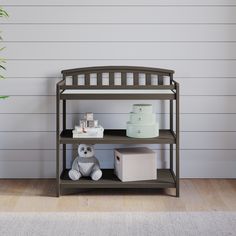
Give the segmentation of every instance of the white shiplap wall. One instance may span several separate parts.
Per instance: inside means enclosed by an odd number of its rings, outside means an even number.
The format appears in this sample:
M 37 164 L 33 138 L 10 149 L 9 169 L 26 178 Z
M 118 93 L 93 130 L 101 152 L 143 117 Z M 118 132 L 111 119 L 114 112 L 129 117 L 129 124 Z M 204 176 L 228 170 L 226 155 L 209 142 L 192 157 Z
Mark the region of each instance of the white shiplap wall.
M 0 102 L 0 178 L 35 177 L 55 177 L 55 83 L 61 78 L 60 70 L 77 67 L 107 65 L 131 65 L 160 67 L 176 70 L 175 78 L 181 83 L 181 177 L 236 177 L 236 28 L 236 0 L 230 0 L 111 0 L 66 0 L 34 0 L 2 0 L 1 3 L 10 14 L 10 18 L 2 21 L 1 26 L 6 48 L 2 53 L 7 60 L 6 80 L 1 81 L 0 94 L 12 95 L 9 99 Z M 127 113 L 131 110 L 132 101 L 97 102 L 86 101 L 78 103 L 72 102 L 68 109 L 68 125 L 72 127 L 82 112 L 93 111 L 106 128 L 122 128 L 128 118 Z M 112 167 L 112 150 L 116 145 L 96 145 L 96 153 L 103 167 Z M 153 101 L 163 128 L 168 124 L 167 108 Z M 168 154 L 168 147 L 150 145 L 159 154 Z M 159 161 L 159 166 L 166 164 Z

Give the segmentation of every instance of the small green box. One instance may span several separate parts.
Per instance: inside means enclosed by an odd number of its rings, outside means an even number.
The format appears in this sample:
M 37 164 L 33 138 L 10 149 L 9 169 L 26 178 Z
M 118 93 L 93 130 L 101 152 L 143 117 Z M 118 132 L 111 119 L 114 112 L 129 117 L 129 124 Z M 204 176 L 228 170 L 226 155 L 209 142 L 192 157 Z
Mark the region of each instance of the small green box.
M 156 122 L 156 118 L 155 114 L 143 113 L 137 113 L 131 112 L 130 115 L 130 120 L 129 118 L 130 123 L 137 124 L 152 124 Z
M 129 122 L 127 122 L 127 128 L 126 132 L 127 136 L 135 138 L 153 138 L 159 136 L 159 128 L 157 123 L 151 124 L 144 124 L 146 125 L 140 124 L 133 124 Z
M 136 113 L 144 113 L 149 114 L 153 113 L 153 111 L 152 104 L 134 104 L 133 107 L 133 112 Z

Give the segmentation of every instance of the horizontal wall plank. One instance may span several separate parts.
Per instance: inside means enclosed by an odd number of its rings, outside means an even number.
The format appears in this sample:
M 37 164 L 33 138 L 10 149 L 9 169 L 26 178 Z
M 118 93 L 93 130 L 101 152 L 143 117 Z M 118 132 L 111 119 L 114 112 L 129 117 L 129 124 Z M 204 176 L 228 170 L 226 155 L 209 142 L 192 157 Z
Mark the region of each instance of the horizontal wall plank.
M 56 137 L 55 132 L 0 132 L 0 136 L 1 140 L 3 140 L 0 144 L 0 150 L 11 149 L 18 150 L 23 149 L 55 149 L 56 145 Z M 127 145 L 120 144 L 114 144 L 110 145 L 104 144 L 100 144 L 102 145 L 95 145 L 96 150 L 97 149 L 110 149 L 127 147 Z M 157 147 L 158 148 L 166 148 L 167 145 L 153 145 L 149 144 L 151 145 L 144 145 L 151 148 Z M 128 145 L 130 147 L 135 147 L 139 145 L 137 145 Z M 72 148 L 72 146 L 68 144 L 68 148 Z
M 36 42 L 41 41 L 64 42 L 62 41 L 71 42 L 77 41 L 81 42 L 106 41 L 106 42 L 113 41 L 146 41 L 144 42 L 161 41 L 201 41 L 211 42 L 218 41 L 236 41 L 236 27 L 233 25 L 175 25 L 177 24 L 169 25 L 95 25 L 29 25 L 16 25 L 1 25 L 1 29 L 4 41 L 18 42 L 23 41 L 27 42 L 36 41 Z
M 95 66 L 118 65 L 143 66 L 172 69 L 176 71 L 174 76 L 183 77 L 235 77 L 236 73 L 236 61 L 216 60 L 140 60 L 133 60 L 8 60 L 6 65 L 7 69 L 3 74 L 7 77 L 61 77 L 61 70 L 82 67 Z
M 18 160 L 20 161 L 0 161 L 0 178 L 55 178 L 56 170 L 56 165 L 55 161 L 24 161 Z
M 182 96 L 180 102 L 180 109 L 181 113 L 191 113 L 195 114 L 202 113 L 236 113 L 236 96 Z M 55 113 L 55 96 L 12 96 L 7 99 L 0 101 L 1 108 L 0 113 L 44 113 Z M 78 101 L 80 102 L 72 101 L 68 102 L 67 112 L 72 113 L 82 113 L 92 111 L 95 113 L 129 113 L 133 104 L 136 103 L 143 103 L 143 100 L 115 101 L 105 101 L 104 100 L 95 102 L 91 101 Z M 155 101 L 145 100 L 145 103 L 153 104 L 154 112 L 163 113 L 168 113 L 168 101 L 159 102 L 161 101 Z
M 181 97 L 180 104 L 181 104 L 180 111 L 183 113 L 231 113 L 235 113 L 236 111 L 235 105 L 234 101 L 236 100 L 236 96 L 200 96 L 196 97 L 192 96 L 188 96 L 184 97 Z
M 180 176 L 183 178 L 236 178 L 236 174 L 235 170 L 236 168 L 235 151 L 233 150 L 181 150 L 180 153 L 181 162 L 180 167 Z
M 55 126 L 56 114 L 13 114 L 15 115 L 9 114 L 0 114 L 0 131 L 56 131 L 56 124 Z M 126 123 L 129 119 L 129 114 L 116 114 L 114 118 L 114 114 L 94 114 L 96 119 L 98 119 L 100 124 L 107 129 L 126 129 Z M 67 128 L 74 128 L 75 125 L 79 125 L 79 119 L 83 119 L 83 114 L 73 114 L 67 115 Z M 160 127 L 165 128 L 169 127 L 169 119 L 168 115 L 163 115 L 157 114 L 157 120 L 159 121 Z
M 37 161 L 47 162 L 48 161 L 54 161 L 55 163 L 56 157 L 56 150 L 54 149 L 52 150 L 0 150 L 0 162 L 2 161 L 7 162 L 20 161 L 24 162 Z
M 152 42 L 145 44 L 138 42 L 134 42 L 130 43 L 126 42 L 121 43 L 119 42 L 92 42 L 88 43 L 74 42 L 67 43 L 55 42 L 51 43 L 47 42 L 43 43 L 35 43 L 29 42 L 25 43 L 13 42 L 4 43 L 6 48 L 2 53 L 2 56 L 7 59 L 50 59 L 50 60 L 57 59 L 80 59 L 78 60 L 84 59 L 86 60 L 91 59 L 96 60 L 103 59 L 133 59 L 137 58 L 142 59 L 173 59 L 171 60 L 180 59 L 236 59 L 236 43 L 232 42 L 224 43 L 212 42 L 211 44 L 207 43 L 203 43 L 187 42 L 183 43 L 177 42 Z
M 56 137 L 55 132 L 0 132 L 0 141 L 1 139 L 0 145 L 0 149 L 50 149 L 55 148 L 56 142 Z
M 236 95 L 235 86 L 236 88 L 236 79 L 228 78 L 177 78 L 179 79 L 175 79 L 180 83 L 181 89 L 180 94 L 183 95 L 217 95 L 221 96 L 226 95 Z
M 0 113 L 56 113 L 55 100 L 55 96 L 12 96 L 7 99 L 0 101 L 1 107 Z M 130 112 L 133 103 L 142 103 L 144 100 L 126 101 L 110 101 L 106 100 L 98 101 L 79 101 L 73 100 L 75 101 L 67 101 L 67 112 L 72 113 L 82 113 L 92 111 L 95 113 L 126 113 Z M 149 101 L 149 100 L 145 102 L 148 103 L 153 104 L 154 111 L 159 111 L 160 113 L 164 113 L 168 111 L 167 107 L 164 106 L 164 104 L 168 104 L 168 102 L 164 102 L 160 103 L 155 101 Z M 113 106 L 110 106 L 112 102 Z M 98 107 L 97 104 L 101 104 Z
M 236 132 L 187 132 L 185 133 L 181 133 L 180 138 L 180 147 L 183 149 L 235 149 Z
M 56 142 L 55 132 L 0 132 L 0 138 L 1 142 L 0 145 L 0 149 L 50 149 L 55 148 Z M 180 136 L 181 139 L 180 146 L 183 149 L 235 149 L 236 132 L 182 132 Z
M 3 80 L 1 81 L 0 94 L 3 95 L 10 95 L 8 94 L 15 95 L 56 95 L 56 83 L 63 78 L 30 78 L 32 79 L 26 78 L 28 79 L 20 78 L 15 78 L 13 79 L 9 79 Z
M 180 83 L 181 87 L 180 94 L 183 95 L 227 95 L 236 95 L 235 86 L 236 88 L 236 78 L 175 78 Z M 26 96 L 33 95 L 55 95 L 56 93 L 55 87 L 57 82 L 62 78 L 55 78 L 20 78 L 8 79 L 1 81 L 0 94 L 3 95 L 28 95 Z
M 182 178 L 236 178 L 236 174 L 235 170 L 236 166 L 235 156 L 235 152 L 231 150 L 181 150 L 181 169 L 180 174 Z M 42 150 L 35 150 L 31 151 L 21 150 L 14 151 L 10 150 L 11 151 L 0 151 L 0 178 L 55 178 L 55 151 L 43 151 L 50 156 L 50 160 L 33 159 L 36 157 L 40 157 Z M 111 150 L 100 150 L 95 152 L 100 162 L 102 168 L 113 168 L 113 163 L 112 159 L 113 153 Z M 30 157 L 31 154 L 32 161 L 30 158 L 26 159 L 25 156 Z M 158 157 L 159 162 L 158 163 L 160 167 L 160 157 Z M 167 160 L 168 151 L 165 154 Z M 157 151 L 157 155 L 159 156 L 160 151 Z M 109 157 L 110 161 L 106 158 L 103 157 Z M 6 158 L 11 158 L 10 160 L 6 160 Z
M 0 114 L 0 131 L 13 131 L 11 132 L 20 131 L 55 131 L 56 129 L 55 123 L 56 115 L 54 114 Z M 236 131 L 236 114 L 181 114 L 180 126 L 182 131 L 225 131 L 229 132 Z M 104 128 L 109 129 L 126 129 L 126 123 L 129 119 L 129 114 L 94 114 L 95 118 L 99 120 L 99 122 Z M 67 128 L 73 128 L 74 126 L 79 124 L 79 119 L 81 119 L 83 115 L 81 114 L 68 114 L 67 117 Z M 157 119 L 159 123 L 161 128 L 169 128 L 169 114 L 157 114 Z
M 56 150 L 0 150 L 0 162 L 3 161 L 10 161 L 8 162 L 15 161 L 20 161 L 18 160 L 25 161 L 55 161 L 56 159 Z M 101 150 L 95 150 L 95 155 L 103 166 L 101 167 L 105 168 L 103 164 L 109 165 L 109 169 L 114 167 L 114 151 L 113 149 L 103 150 L 105 149 Z M 169 155 L 169 150 L 153 150 L 155 151 L 157 155 L 157 159 L 159 163 L 159 167 L 166 165 L 170 162 L 166 160 L 168 155 Z M 72 158 L 72 150 L 68 150 L 67 153 L 68 154 L 67 159 L 68 168 L 72 167 L 71 166 Z M 161 161 L 163 161 L 162 165 Z
M 54 149 L 52 150 L 0 150 L 0 161 L 20 161 L 18 160 L 25 161 L 56 161 L 56 150 Z M 181 158 L 187 158 L 190 162 L 195 161 L 199 159 L 202 160 L 206 159 L 210 161 L 219 161 L 225 158 L 226 163 L 229 161 L 235 161 L 235 150 L 186 150 L 180 149 Z M 95 155 L 99 160 L 101 162 L 110 162 L 111 164 L 110 169 L 113 163 L 114 149 L 95 149 Z M 169 157 L 169 149 L 165 149 L 161 150 L 154 147 L 153 150 L 157 153 L 157 157 L 160 161 L 161 158 L 167 162 Z M 68 158 L 67 164 L 71 164 L 70 160 L 72 156 L 72 150 L 67 150 Z M 195 151 L 197 155 L 194 155 Z
M 236 131 L 236 124 L 235 119 L 236 121 L 236 115 L 234 114 L 181 114 L 180 127 L 181 131 L 202 131 L 200 132 L 206 131 L 204 132 L 211 131 L 227 131 L 229 132 Z
M 199 1 L 193 0 L 178 0 L 178 4 L 176 4 L 176 0 L 127 0 L 112 1 L 108 0 L 100 0 L 99 3 L 100 7 L 101 6 L 106 5 L 138 5 L 142 6 L 155 5 L 162 5 L 167 6 L 176 5 L 191 5 L 195 6 L 202 5 L 222 6 L 229 5 L 236 5 L 235 1 L 233 0 L 197 0 Z M 55 0 L 46 0 L 36 1 L 32 2 L 31 0 L 21 0 L 19 4 L 19 0 L 2 0 L 1 3 L 2 6 L 7 6 L 12 5 L 14 6 L 31 5 L 35 6 L 40 5 L 58 5 L 62 6 L 75 5 L 81 6 L 79 5 L 89 5 L 93 6 L 98 4 L 97 0 L 67 0 L 66 2 L 63 0 L 57 0 L 55 3 Z
M 55 125 L 56 115 L 54 114 L 0 114 L 0 131 L 55 131 L 56 129 L 56 123 Z M 68 123 L 72 123 L 72 115 L 68 115 L 67 117 Z
M 0 100 L 1 108 L 0 112 L 3 113 L 54 113 L 56 112 L 55 103 L 55 97 L 41 96 L 20 96 L 18 97 L 16 96 L 12 96 L 8 98 L 3 100 Z
M 227 23 L 235 23 L 236 21 L 235 9 L 231 6 L 213 8 L 210 6 L 201 7 L 189 6 L 183 7 L 175 6 L 163 7 L 157 6 L 159 7 L 148 6 L 144 7 L 132 6 L 132 8 L 123 6 L 107 6 L 103 8 L 99 6 L 83 6 L 85 7 L 77 6 L 65 6 L 63 7 L 53 6 L 53 15 L 52 12 L 52 8 L 43 6 L 22 6 L 20 10 L 16 7 L 11 7 L 9 6 L 5 8 L 11 16 L 9 19 L 2 20 L 3 22 L 10 23 L 77 23 L 152 23 Z M 27 15 L 21 13 L 27 11 Z M 43 17 L 41 16 L 43 11 Z

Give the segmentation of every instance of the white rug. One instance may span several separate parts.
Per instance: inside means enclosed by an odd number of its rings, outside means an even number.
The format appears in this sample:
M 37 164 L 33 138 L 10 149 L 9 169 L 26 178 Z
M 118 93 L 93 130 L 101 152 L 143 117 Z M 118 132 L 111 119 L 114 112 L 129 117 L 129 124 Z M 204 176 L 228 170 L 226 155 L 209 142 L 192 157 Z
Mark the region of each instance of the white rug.
M 202 236 L 200 235 L 209 236 L 236 235 L 236 213 L 224 212 L 172 212 L 164 213 L 166 212 L 150 213 L 139 212 L 117 213 L 113 212 L 109 213 L 95 213 L 84 212 L 80 213 L 0 213 L 0 236 L 24 235 L 35 236 L 33 235 L 42 236 L 46 235 L 53 236 L 55 235 L 60 236 L 74 235 L 93 236 L 113 236 L 117 235 L 122 236 L 141 236 L 158 235 L 163 236 L 168 235 L 172 236 L 175 235 Z

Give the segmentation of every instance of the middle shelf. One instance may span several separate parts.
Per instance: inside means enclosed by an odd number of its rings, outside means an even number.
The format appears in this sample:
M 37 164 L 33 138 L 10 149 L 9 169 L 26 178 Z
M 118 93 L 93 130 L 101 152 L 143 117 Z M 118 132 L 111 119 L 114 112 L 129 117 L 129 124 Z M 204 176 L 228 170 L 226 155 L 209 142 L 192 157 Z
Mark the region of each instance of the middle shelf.
M 60 144 L 76 144 L 80 143 L 89 144 L 138 144 L 172 144 L 176 143 L 176 140 L 174 132 L 172 130 L 166 129 L 159 130 L 159 136 L 154 138 L 131 138 L 126 136 L 126 130 L 124 129 L 108 129 L 104 130 L 104 137 L 102 138 L 73 138 L 72 135 L 72 129 L 66 129 L 61 132 L 60 139 Z

